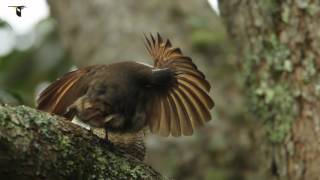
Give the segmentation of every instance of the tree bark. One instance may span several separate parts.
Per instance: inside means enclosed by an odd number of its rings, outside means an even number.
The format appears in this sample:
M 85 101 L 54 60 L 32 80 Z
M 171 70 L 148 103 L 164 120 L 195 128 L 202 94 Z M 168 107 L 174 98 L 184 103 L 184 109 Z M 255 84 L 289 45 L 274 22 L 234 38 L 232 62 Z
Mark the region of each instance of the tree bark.
M 284 0 L 260 1 L 240 0 L 226 1 L 220 0 L 221 14 L 242 57 L 239 63 L 242 67 L 247 95 L 248 106 L 264 124 L 266 148 L 265 165 L 272 176 L 277 179 L 306 179 L 310 180 L 319 179 L 320 175 L 320 100 L 320 78 L 319 74 L 320 64 L 320 36 L 319 32 L 320 22 L 320 1 Z
M 112 146 L 88 131 L 62 118 L 48 114 L 43 112 L 39 112 L 31 108 L 23 106 L 14 107 L 6 106 L 0 106 L 0 179 L 50 179 L 54 180 L 63 179 L 157 179 L 165 179 L 160 174 L 144 163 L 133 157 L 122 153 Z

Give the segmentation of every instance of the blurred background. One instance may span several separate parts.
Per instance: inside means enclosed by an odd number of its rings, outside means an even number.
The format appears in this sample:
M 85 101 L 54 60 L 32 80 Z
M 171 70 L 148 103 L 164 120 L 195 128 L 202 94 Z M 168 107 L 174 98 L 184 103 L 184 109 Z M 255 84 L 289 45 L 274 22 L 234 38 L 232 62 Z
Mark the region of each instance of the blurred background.
M 92 1 L 80 0 L 75 3 L 71 1 L 57 0 L 40 0 L 24 1 L 0 0 L 0 103 L 6 103 L 16 105 L 22 104 L 34 107 L 37 93 L 50 82 L 73 68 L 100 63 L 108 63 L 124 60 L 142 61 L 152 63 L 143 45 L 142 36 L 143 32 L 158 32 L 171 39 L 174 46 L 180 47 L 186 55 L 191 56 L 199 68 L 203 70 L 212 85 L 211 95 L 215 101 L 216 106 L 212 112 L 213 120 L 204 128 L 198 130 L 194 136 L 179 138 L 161 138 L 151 135 L 147 140 L 147 163 L 166 176 L 187 180 L 187 179 L 226 180 L 258 179 L 258 163 L 255 159 L 255 136 L 250 129 L 255 126 L 255 122 L 249 117 L 243 101 L 243 90 L 241 86 L 243 80 L 239 74 L 238 63 L 233 47 L 228 38 L 226 30 L 219 16 L 218 4 L 216 0 L 191 0 L 187 1 L 181 0 L 171 1 L 167 0 L 133 1 L 128 0 L 118 1 Z M 17 17 L 14 8 L 8 8 L 7 5 L 24 5 L 28 6 L 22 12 L 22 17 Z

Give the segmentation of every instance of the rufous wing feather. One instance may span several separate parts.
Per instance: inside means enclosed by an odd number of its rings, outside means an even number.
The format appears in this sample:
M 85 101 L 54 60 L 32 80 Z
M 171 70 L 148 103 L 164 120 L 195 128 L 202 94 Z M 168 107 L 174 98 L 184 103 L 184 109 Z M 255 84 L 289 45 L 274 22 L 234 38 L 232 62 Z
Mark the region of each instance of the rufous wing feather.
M 211 87 L 204 74 L 198 70 L 196 65 L 193 62 L 190 57 L 184 56 L 179 48 L 172 47 L 170 40 L 164 40 L 157 32 L 157 36 L 150 35 L 150 37 L 145 36 L 146 42 L 145 44 L 148 51 L 154 60 L 154 80 L 152 81 L 157 87 L 160 94 L 155 98 L 151 98 L 153 103 L 152 107 L 152 112 L 146 112 L 151 115 L 146 117 L 152 132 L 164 136 L 172 135 L 176 137 L 183 135 L 191 135 L 194 131 L 195 128 L 203 126 L 208 121 L 211 119 L 210 109 L 213 109 L 214 103 L 209 94 L 209 92 Z M 162 83 L 156 83 L 158 81 Z
M 63 116 L 66 112 L 67 108 L 80 97 L 85 93 L 85 84 L 81 81 L 83 77 L 87 72 L 87 69 L 80 69 L 68 73 L 48 86 L 45 90 L 41 92 L 37 100 L 38 105 L 37 106 L 38 109 L 41 110 L 59 115 Z
M 169 108 L 171 114 L 170 115 L 170 122 L 169 120 L 170 125 L 171 135 L 175 137 L 181 136 L 181 130 L 179 118 L 178 113 L 177 107 L 173 97 L 171 93 L 169 93 L 167 99 L 168 97 L 169 106 L 170 110 Z

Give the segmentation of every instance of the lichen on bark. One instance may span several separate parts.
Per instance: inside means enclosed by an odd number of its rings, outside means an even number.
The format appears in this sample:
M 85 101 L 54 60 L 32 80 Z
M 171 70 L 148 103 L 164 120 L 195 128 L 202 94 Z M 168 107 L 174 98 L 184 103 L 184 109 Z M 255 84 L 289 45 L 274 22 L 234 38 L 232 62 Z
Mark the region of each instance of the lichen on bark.
M 293 70 L 292 63 L 289 56 L 291 52 L 287 46 L 279 41 L 275 34 L 266 35 L 261 38 L 261 40 L 256 39 L 254 43 L 261 47 L 255 52 L 248 52 L 249 55 L 243 63 L 245 83 L 248 84 L 247 91 L 249 106 L 257 115 L 262 120 L 266 123 L 266 132 L 271 143 L 279 143 L 283 142 L 289 131 L 292 123 L 297 116 L 298 112 L 298 106 L 296 101 L 297 95 L 296 90 L 292 81 L 288 76 Z
M 318 155 L 320 153 L 319 142 L 320 132 L 319 128 L 320 118 L 319 84 L 320 76 L 320 56 L 318 52 L 320 48 L 320 35 L 318 31 L 320 24 L 320 1 L 284 0 L 252 1 L 246 0 L 224 1 L 220 0 L 221 13 L 236 44 L 242 57 L 241 63 L 246 85 L 248 106 L 265 125 L 263 129 L 268 133 L 265 143 L 267 151 L 265 166 L 268 166 L 271 174 L 279 179 L 319 179 L 320 159 Z
M 11 106 L 0 106 L 0 179 L 166 179 L 157 172 L 147 165 L 135 158 L 118 151 L 111 145 L 107 143 L 90 132 L 60 117 L 51 115 L 25 106 L 9 107 Z

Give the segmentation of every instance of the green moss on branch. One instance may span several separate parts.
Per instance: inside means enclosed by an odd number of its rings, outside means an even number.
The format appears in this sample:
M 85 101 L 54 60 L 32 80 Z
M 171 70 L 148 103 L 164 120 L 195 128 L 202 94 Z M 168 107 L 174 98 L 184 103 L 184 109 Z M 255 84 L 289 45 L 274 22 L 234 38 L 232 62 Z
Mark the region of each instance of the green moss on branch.
M 132 157 L 122 154 L 109 145 L 104 141 L 86 130 L 59 117 L 50 115 L 25 106 L 12 107 L 8 106 L 0 106 L 0 179 L 87 179 L 164 179 L 160 174 L 147 165 Z

